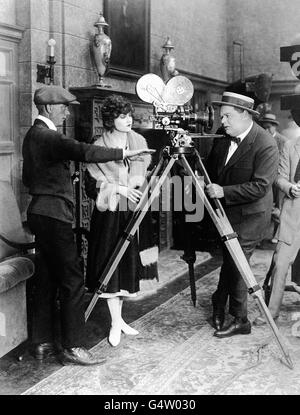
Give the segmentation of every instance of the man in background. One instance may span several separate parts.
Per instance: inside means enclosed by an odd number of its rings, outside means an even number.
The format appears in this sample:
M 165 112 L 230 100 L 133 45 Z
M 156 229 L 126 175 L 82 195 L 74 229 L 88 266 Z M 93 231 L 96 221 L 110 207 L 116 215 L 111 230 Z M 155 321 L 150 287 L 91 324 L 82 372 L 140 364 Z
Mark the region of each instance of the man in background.
M 300 137 L 287 140 L 283 147 L 280 158 L 277 178 L 275 184 L 284 194 L 279 225 L 277 233 L 278 242 L 276 246 L 269 271 L 271 278 L 271 294 L 268 306 L 273 319 L 277 319 L 279 315 L 285 287 L 286 280 L 289 268 L 294 262 L 300 247 Z M 262 325 L 267 322 L 260 316 L 255 319 L 255 325 Z M 292 289 L 300 294 L 300 287 L 295 280 Z
M 276 115 L 271 113 L 265 113 L 263 117 L 259 121 L 261 126 L 272 135 L 276 142 L 278 147 L 279 153 L 282 151 L 284 144 L 288 139 L 277 131 L 277 126 L 278 128 L 279 123 L 276 118 Z M 273 193 L 273 206 L 272 217 L 274 225 L 273 236 L 271 240 L 272 243 L 277 243 L 275 236 L 279 221 L 279 217 L 283 198 L 284 194 L 274 183 L 272 187 Z
M 300 128 L 293 119 L 292 115 L 290 114 L 288 117 L 288 123 L 287 128 L 283 129 L 281 133 L 284 136 L 288 139 L 292 139 L 300 137 Z

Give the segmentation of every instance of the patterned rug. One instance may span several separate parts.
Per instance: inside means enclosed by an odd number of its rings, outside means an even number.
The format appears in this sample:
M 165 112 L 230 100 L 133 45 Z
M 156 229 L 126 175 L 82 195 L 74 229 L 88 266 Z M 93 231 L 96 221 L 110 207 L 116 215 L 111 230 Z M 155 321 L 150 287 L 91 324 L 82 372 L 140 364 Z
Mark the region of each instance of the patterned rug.
M 241 335 L 226 339 L 218 339 L 213 336 L 214 329 L 210 326 L 211 306 L 210 297 L 216 286 L 218 280 L 219 268 L 197 281 L 197 303 L 195 308 L 191 303 L 189 287 L 182 291 L 155 309 L 134 322 L 132 326 L 141 332 L 137 337 L 123 336 L 120 345 L 116 348 L 111 348 L 105 339 L 92 348 L 96 356 L 107 356 L 107 363 L 101 366 L 87 367 L 70 366 L 64 367 L 26 391 L 22 395 L 184 395 L 249 395 L 300 394 L 300 335 L 297 331 L 300 307 L 299 295 L 292 292 L 285 293 L 281 316 L 278 326 L 284 338 L 285 345 L 294 362 L 294 370 L 289 369 L 281 360 L 282 355 L 268 326 L 252 327 L 251 335 Z M 272 251 L 263 251 L 257 250 L 251 261 L 251 266 L 258 282 L 262 282 L 271 260 Z M 251 321 L 260 314 L 253 298 L 249 296 L 249 316 Z

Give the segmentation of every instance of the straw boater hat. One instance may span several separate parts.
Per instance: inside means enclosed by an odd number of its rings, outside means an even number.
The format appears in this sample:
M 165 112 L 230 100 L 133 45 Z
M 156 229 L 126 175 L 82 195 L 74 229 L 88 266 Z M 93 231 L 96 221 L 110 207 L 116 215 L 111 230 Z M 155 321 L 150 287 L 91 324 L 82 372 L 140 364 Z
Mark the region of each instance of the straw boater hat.
M 259 112 L 253 109 L 254 105 L 254 100 L 251 98 L 247 96 L 231 92 L 224 92 L 221 101 L 213 101 L 212 104 L 215 105 L 226 105 L 246 110 L 250 113 L 254 115 L 259 115 Z
M 275 114 L 269 113 L 265 113 L 261 119 L 259 120 L 262 124 L 262 122 L 267 122 L 277 125 L 279 125 L 279 123 L 276 119 L 276 118 Z

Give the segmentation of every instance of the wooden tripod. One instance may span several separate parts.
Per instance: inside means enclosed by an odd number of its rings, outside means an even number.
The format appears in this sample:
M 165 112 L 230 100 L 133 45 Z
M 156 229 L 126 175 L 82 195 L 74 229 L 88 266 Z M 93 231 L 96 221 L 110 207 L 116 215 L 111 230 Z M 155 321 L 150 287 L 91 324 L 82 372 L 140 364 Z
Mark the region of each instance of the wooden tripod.
M 100 294 L 105 291 L 108 283 L 112 275 L 119 263 L 146 213 L 159 193 L 161 187 L 176 161 L 181 160 L 187 173 L 191 177 L 197 192 L 200 197 L 229 252 L 244 280 L 247 287 L 248 291 L 253 297 L 271 329 L 277 343 L 285 359 L 286 363 L 289 368 L 293 369 L 293 364 L 276 325 L 264 301 L 261 287 L 258 284 L 253 274 L 235 233 L 231 225 L 219 200 L 213 199 L 216 205 L 216 209 L 213 208 L 195 174 L 184 155 L 188 154 L 197 156 L 198 164 L 203 173 L 205 184 L 211 183 L 210 179 L 206 170 L 198 153 L 194 147 L 186 146 L 181 147 L 166 147 L 163 152 L 163 156 L 152 174 L 155 178 L 160 171 L 166 158 L 170 159 L 169 160 L 158 180 L 153 188 L 149 197 L 150 184 L 148 183 L 138 204 L 125 230 L 123 235 L 118 242 L 99 280 L 99 287 L 95 292 L 85 312 L 85 319 L 87 320 L 96 304 Z

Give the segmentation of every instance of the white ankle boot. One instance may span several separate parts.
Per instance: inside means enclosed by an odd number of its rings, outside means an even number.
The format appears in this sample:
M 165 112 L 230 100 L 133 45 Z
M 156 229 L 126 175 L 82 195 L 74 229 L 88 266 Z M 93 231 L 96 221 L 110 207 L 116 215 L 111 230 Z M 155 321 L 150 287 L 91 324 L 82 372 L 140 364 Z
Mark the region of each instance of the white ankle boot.
M 108 342 L 109 342 L 111 346 L 115 347 L 119 345 L 121 338 L 121 330 L 120 326 L 112 326 L 109 333 Z
M 131 327 L 123 320 L 122 319 L 121 325 L 121 329 L 124 334 L 129 335 L 138 335 L 139 333 L 140 332 Z

